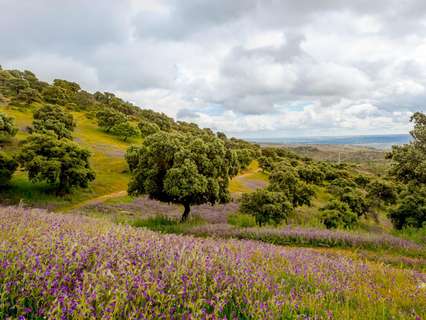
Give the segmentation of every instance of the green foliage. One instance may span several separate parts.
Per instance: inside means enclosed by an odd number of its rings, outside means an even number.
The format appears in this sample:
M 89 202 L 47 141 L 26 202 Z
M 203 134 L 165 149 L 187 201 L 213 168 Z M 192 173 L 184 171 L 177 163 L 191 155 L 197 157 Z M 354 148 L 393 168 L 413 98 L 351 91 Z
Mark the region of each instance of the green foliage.
M 10 156 L 3 152 L 0 152 L 0 186 L 4 186 L 8 184 L 13 174 L 16 170 L 18 165 L 14 158 Z
M 284 193 L 288 200 L 292 203 L 294 207 L 304 205 L 310 205 L 311 200 L 315 193 L 313 189 L 307 184 L 298 178 L 297 173 L 295 169 L 285 164 L 281 164 L 276 167 L 271 173 L 269 177 L 270 184 L 268 189 L 272 191 Z
M 14 123 L 14 119 L 10 117 L 9 117 L 4 114 L 0 112 L 0 140 L 7 139 L 11 137 L 15 136 L 18 131 Z
M 145 138 L 150 135 L 153 134 L 154 134 L 160 131 L 160 127 L 155 123 L 150 122 L 146 120 L 141 120 L 138 125 L 138 127 L 140 131 L 142 137 Z
M 374 201 L 375 200 L 383 201 L 386 204 L 391 204 L 395 203 L 397 196 L 396 192 L 395 191 L 395 186 L 391 184 L 391 183 L 384 180 L 376 180 L 371 182 L 367 185 L 368 197 L 369 198 Z
M 341 195 L 340 200 L 348 205 L 352 212 L 356 213 L 358 217 L 360 217 L 367 214 L 368 210 L 369 210 L 369 206 L 364 196 L 359 191 L 353 190 L 353 191 L 345 193 Z
M 235 151 L 235 155 L 237 159 L 240 169 L 244 169 L 247 168 L 253 159 L 254 157 L 254 152 L 250 149 L 245 148 L 243 149 L 236 149 Z
M 127 117 L 123 113 L 115 111 L 111 109 L 106 108 L 96 113 L 96 117 L 98 122 L 99 127 L 100 127 L 107 132 L 111 131 L 113 127 L 124 122 L 127 122 Z
M 163 131 L 170 131 L 174 125 L 174 123 L 173 119 L 169 117 L 162 113 L 155 112 L 151 110 L 145 109 L 141 110 L 140 111 L 140 115 L 144 120 L 155 124 Z
M 256 223 L 260 226 L 270 223 L 279 224 L 282 220 L 286 219 L 293 209 L 292 205 L 286 196 L 283 192 L 276 192 L 263 189 L 259 189 L 252 193 L 247 193 L 242 195 L 240 210 L 242 213 L 249 214 L 255 217 Z
M 130 146 L 127 150 L 125 154 L 125 159 L 128 165 L 130 172 L 132 172 L 137 168 L 140 156 L 141 147 L 134 146 Z
M 12 100 L 12 104 L 20 106 L 21 105 L 25 105 L 23 106 L 29 105 L 34 102 L 41 102 L 42 98 L 38 90 L 29 87 L 21 90 L 19 92 Z
M 72 141 L 65 139 L 58 140 L 55 136 L 44 134 L 34 134 L 25 140 L 18 158 L 19 163 L 28 173 L 29 180 L 33 182 L 44 181 L 52 185 L 55 185 L 59 194 L 69 193 L 72 187 L 78 186 L 83 188 L 87 187 L 89 182 L 95 179 L 95 174 L 89 164 L 90 152 Z
M 131 137 L 135 137 L 139 135 L 139 130 L 133 126 L 127 121 L 119 123 L 118 123 L 113 126 L 110 131 L 110 133 L 121 138 L 123 141 L 127 141 L 127 139 Z
M 50 104 L 60 105 L 63 106 L 69 102 L 70 102 L 70 98 L 67 93 L 67 91 L 63 88 L 56 86 L 48 86 L 43 89 L 41 93 L 44 101 Z
M 72 93 L 76 93 L 81 90 L 80 85 L 74 82 L 66 81 L 68 80 L 55 79 L 53 82 L 53 86 L 60 88 L 64 90 Z
M 370 178 L 364 175 L 360 174 L 354 178 L 354 182 L 360 187 L 365 188 L 368 184 L 370 182 Z
M 45 133 L 52 132 L 60 139 L 64 138 L 71 139 L 72 137 L 72 132 L 76 125 L 72 115 L 59 106 L 53 105 L 45 105 L 36 111 L 33 116 L 33 126 L 32 131 L 39 133 Z
M 356 225 L 358 218 L 356 214 L 350 210 L 350 207 L 345 203 L 338 200 L 331 200 L 327 205 L 320 209 L 321 213 L 321 219 L 324 224 L 328 229 L 335 228 L 343 228 L 350 229 Z
M 410 133 L 414 139 L 411 143 L 400 146 L 393 146 L 391 154 L 388 155 L 392 160 L 392 165 L 390 173 L 396 177 L 401 181 L 407 183 L 411 181 L 414 181 L 418 183 L 426 183 L 426 115 L 422 113 L 418 112 L 411 117 L 411 121 L 414 122 L 414 128 Z
M 238 227 L 243 228 L 255 227 L 256 225 L 256 220 L 254 216 L 247 214 L 236 213 L 228 215 L 227 220 L 228 224 Z
M 139 150 L 132 148 L 129 152 L 127 157 L 132 174 L 128 190 L 130 194 L 148 194 L 152 198 L 162 201 L 182 204 L 185 210 L 181 220 L 185 220 L 189 217 L 190 205 L 206 203 L 226 202 L 230 200 L 230 196 L 228 188 L 230 175 L 230 159 L 227 159 L 228 154 L 223 142 L 213 135 L 206 135 L 197 137 L 187 134 L 159 132 L 159 133 L 148 136 Z
M 317 167 L 313 165 L 305 165 L 298 168 L 298 174 L 301 179 L 308 183 L 312 183 L 315 184 L 320 185 L 325 178 L 325 174 Z
M 397 207 L 391 210 L 389 216 L 393 223 L 396 229 L 401 229 L 405 227 L 411 227 L 420 228 L 426 225 L 426 187 L 420 187 L 413 184 L 408 187 L 408 189 L 402 193 L 398 202 Z

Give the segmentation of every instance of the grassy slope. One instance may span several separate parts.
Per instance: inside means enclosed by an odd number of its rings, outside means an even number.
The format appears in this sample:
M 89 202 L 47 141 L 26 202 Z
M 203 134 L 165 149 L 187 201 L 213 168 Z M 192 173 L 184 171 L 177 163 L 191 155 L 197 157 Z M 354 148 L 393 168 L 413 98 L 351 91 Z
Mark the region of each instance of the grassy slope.
M 87 200 L 104 196 L 126 190 L 129 177 L 127 170 L 127 166 L 124 159 L 124 154 L 127 148 L 131 144 L 137 144 L 143 142 L 140 138 L 124 142 L 115 137 L 109 135 L 98 129 L 95 121 L 86 118 L 85 114 L 78 112 L 73 113 L 77 123 L 74 134 L 74 140 L 84 147 L 89 149 L 92 153 L 91 164 L 96 173 L 96 179 L 90 186 L 89 190 L 76 190 L 76 192 L 63 198 L 58 198 L 51 194 L 44 192 L 46 187 L 43 183 L 33 184 L 29 182 L 24 172 L 18 172 L 14 177 L 10 188 L 2 192 L 0 196 L 3 202 L 10 203 L 16 203 L 21 199 L 36 206 L 48 207 L 52 209 L 67 209 Z M 18 140 L 24 139 L 28 134 L 22 131 L 31 124 L 32 118 L 32 112 L 24 112 L 3 107 L 0 109 L 7 114 L 14 117 L 16 124 L 20 130 L 13 142 L 7 148 L 11 151 L 15 151 L 18 144 Z

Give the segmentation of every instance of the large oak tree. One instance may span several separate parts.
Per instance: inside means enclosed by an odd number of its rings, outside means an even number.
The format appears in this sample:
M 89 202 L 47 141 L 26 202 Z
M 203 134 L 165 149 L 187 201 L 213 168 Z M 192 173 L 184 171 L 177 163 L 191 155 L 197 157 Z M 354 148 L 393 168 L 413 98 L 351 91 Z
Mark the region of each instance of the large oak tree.
M 148 136 L 141 147 L 137 148 L 133 147 L 128 151 L 127 158 L 132 175 L 128 190 L 133 195 L 146 194 L 152 198 L 161 201 L 180 204 L 184 205 L 184 210 L 181 221 L 185 221 L 189 217 L 191 205 L 207 203 L 211 204 L 228 202 L 231 198 L 228 188 L 234 153 L 227 149 L 222 141 L 215 136 L 206 133 L 196 136 L 174 132 L 160 132 Z

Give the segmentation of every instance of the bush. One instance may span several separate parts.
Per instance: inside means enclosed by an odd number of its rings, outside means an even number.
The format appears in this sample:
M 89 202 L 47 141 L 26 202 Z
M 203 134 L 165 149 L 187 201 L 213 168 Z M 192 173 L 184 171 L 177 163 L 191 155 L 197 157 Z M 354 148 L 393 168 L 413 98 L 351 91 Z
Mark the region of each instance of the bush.
M 249 214 L 255 217 L 256 223 L 260 226 L 270 223 L 279 224 L 281 221 L 286 219 L 293 208 L 285 194 L 281 192 L 274 192 L 263 189 L 259 189 L 252 193 L 243 194 L 241 201 L 240 211 L 243 213 Z
M 15 136 L 18 130 L 15 125 L 13 119 L 14 118 L 9 117 L 4 114 L 0 112 L 0 140 L 2 139 L 9 138 Z
M 112 128 L 116 125 L 127 121 L 127 117 L 123 113 L 115 111 L 111 109 L 105 109 L 96 113 L 96 117 L 98 122 L 98 126 L 107 132 L 110 132 Z
M 77 124 L 74 121 L 73 116 L 62 108 L 58 106 L 46 105 L 36 111 L 33 116 L 33 126 L 32 131 L 36 132 L 41 133 L 53 132 L 59 139 L 65 138 L 70 139 L 72 138 L 72 132 Z
M 137 137 L 139 134 L 139 130 L 133 126 L 127 121 L 116 124 L 111 128 L 110 133 L 121 138 L 123 141 L 127 141 L 128 138 L 133 137 Z
M 243 228 L 254 227 L 256 226 L 256 222 L 255 218 L 252 215 L 237 213 L 233 214 L 232 214 L 227 217 L 227 222 L 232 225 Z
M 359 192 L 354 190 L 354 191 L 346 193 L 343 194 L 340 198 L 341 201 L 347 204 L 348 204 L 349 208 L 360 217 L 368 212 L 369 208 L 369 206 L 366 201 L 363 195 Z
M 58 140 L 55 136 L 51 135 L 34 134 L 25 140 L 18 158 L 19 163 L 28 173 L 29 180 L 33 182 L 44 181 L 57 187 L 57 192 L 60 194 L 68 193 L 72 187 L 76 186 L 83 187 L 87 187 L 89 182 L 95 179 L 95 173 L 91 168 L 89 163 L 90 153 L 88 150 L 82 148 L 75 142 L 65 139 Z
M 405 227 L 411 227 L 420 228 L 426 225 L 426 187 L 420 188 L 414 186 L 410 186 L 408 190 L 402 194 L 397 206 L 395 209 L 391 210 L 389 216 L 393 224 L 396 229 L 401 229 Z
M 301 179 L 308 183 L 312 183 L 315 184 L 320 185 L 325 178 L 325 174 L 318 168 L 316 166 L 310 165 L 305 165 L 298 168 L 298 174 Z
M 13 174 L 16 170 L 18 165 L 16 161 L 11 157 L 3 152 L 0 152 L 0 186 L 4 186 L 8 184 Z
M 356 225 L 358 218 L 356 214 L 351 211 L 349 206 L 345 203 L 338 200 L 333 200 L 324 207 L 320 209 L 321 213 L 321 220 L 325 226 L 329 229 L 334 228 L 341 228 L 350 229 Z
M 395 186 L 388 182 L 383 180 L 376 180 L 371 182 L 367 185 L 368 197 L 373 200 L 380 200 L 384 202 L 386 204 L 391 204 L 395 203 L 397 195 L 396 194 L 395 190 Z
M 156 133 L 160 131 L 160 127 L 155 123 L 150 122 L 145 120 L 143 120 L 139 122 L 138 127 L 140 131 L 142 137 L 144 138 L 148 136 Z

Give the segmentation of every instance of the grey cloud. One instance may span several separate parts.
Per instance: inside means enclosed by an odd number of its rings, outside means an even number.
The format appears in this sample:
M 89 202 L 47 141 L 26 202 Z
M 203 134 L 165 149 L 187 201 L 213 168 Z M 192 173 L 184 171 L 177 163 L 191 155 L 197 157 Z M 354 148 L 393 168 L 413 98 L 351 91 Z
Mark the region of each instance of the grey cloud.
M 185 0 L 131 1 L 97 0 L 93 1 L 73 0 L 56 1 L 52 0 L 29 1 L 0 0 L 0 63 L 5 67 L 33 69 L 44 79 L 65 78 L 79 82 L 91 89 L 124 92 L 126 98 L 142 105 L 147 104 L 181 118 L 192 118 L 199 123 L 217 128 L 235 128 L 249 131 L 282 130 L 290 127 L 311 128 L 363 128 L 367 125 L 401 128 L 393 113 L 405 113 L 423 109 L 426 104 L 426 3 L 421 0 L 360 0 L 354 1 L 332 0 L 315 1 L 309 0 L 233 0 Z M 219 105 L 223 114 L 210 115 L 207 108 L 212 105 Z M 302 107 L 289 108 L 296 100 Z

